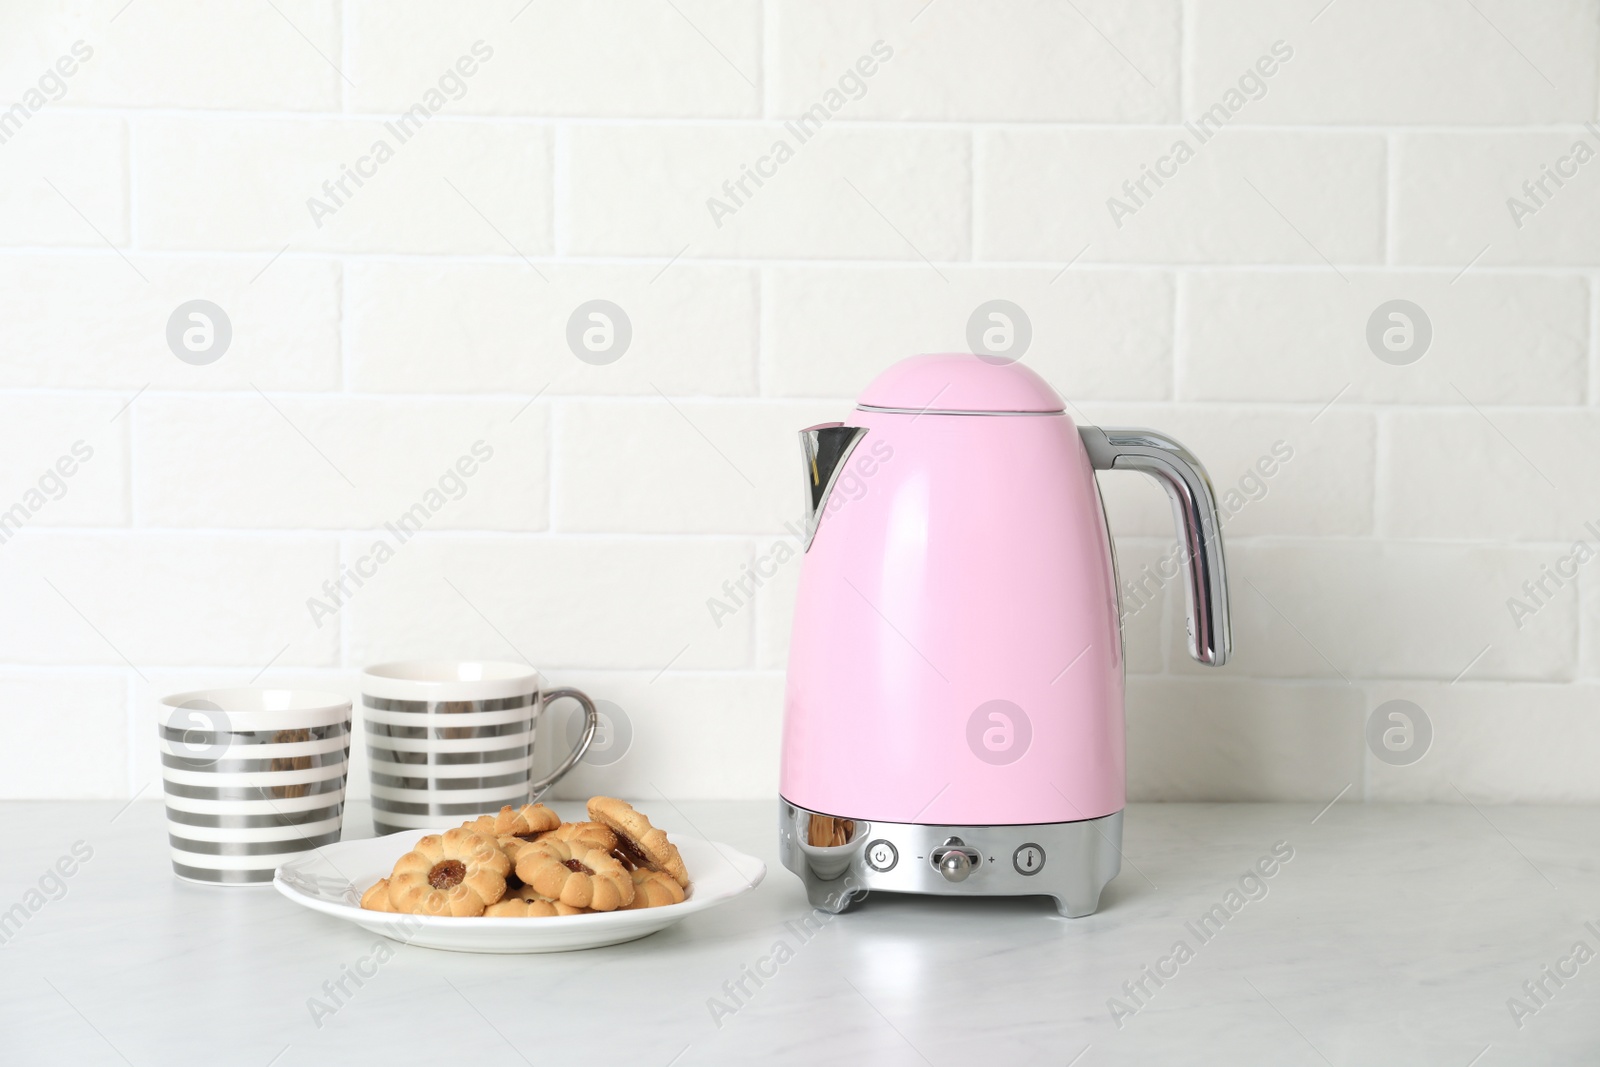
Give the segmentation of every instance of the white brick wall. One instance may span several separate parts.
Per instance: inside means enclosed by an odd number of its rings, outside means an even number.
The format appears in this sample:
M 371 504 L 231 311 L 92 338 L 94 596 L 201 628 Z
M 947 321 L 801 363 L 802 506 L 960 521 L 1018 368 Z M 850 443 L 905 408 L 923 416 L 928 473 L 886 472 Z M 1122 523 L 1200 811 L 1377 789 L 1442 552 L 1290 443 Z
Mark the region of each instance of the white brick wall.
M 0 513 L 29 499 L 25 529 L 0 543 L 0 711 L 13 742 L 0 757 L 0 796 L 132 796 L 156 776 L 152 700 L 168 691 L 255 681 L 351 690 L 362 663 L 421 655 L 527 659 L 625 710 L 636 738 L 621 763 L 583 768 L 566 793 L 771 796 L 796 562 L 789 560 L 721 620 L 705 604 L 782 544 L 800 508 L 794 430 L 834 417 L 879 369 L 914 351 L 962 349 L 969 315 L 991 298 L 1025 307 L 1034 331 L 1028 358 L 1092 422 L 1156 425 L 1191 445 L 1225 494 L 1237 660 L 1221 673 L 1188 662 L 1177 590 L 1162 588 L 1128 612 L 1130 790 L 1136 798 L 1370 800 L 1600 800 L 1600 562 L 1550 581 L 1600 516 L 1600 158 L 1576 162 L 1575 142 L 1599 152 L 1600 1 L 1426 0 L 867 0 L 675 0 L 675 4 L 278 0 L 274 6 L 85 0 L 8 10 L 0 24 Z M 418 534 L 320 626 L 305 604 L 482 440 L 494 453 Z M 1166 500 L 1146 479 L 1103 478 L 1125 581 L 1158 566 L 1172 544 Z M 1368 715 L 1391 698 L 1415 701 L 1433 721 L 1433 749 L 1412 767 L 1382 763 L 1363 738 Z M 194 298 L 218 303 L 231 320 L 231 347 L 207 366 L 180 361 L 167 346 L 168 316 Z M 1419 363 L 1380 362 L 1366 340 L 1374 309 L 1397 298 L 1424 308 L 1433 340 Z M 583 362 L 568 347 L 569 317 L 591 299 L 622 306 L 633 337 L 616 363 Z M 833 94 L 834 118 L 803 143 L 787 124 Z M 1220 102 L 1235 115 L 1203 144 L 1190 125 Z M 433 116 L 402 142 L 387 125 L 419 102 Z M 1506 602 L 1542 580 L 1534 612 L 1518 620 Z M 47 474 L 79 444 L 92 455 L 57 482 Z M 1280 446 L 1293 455 L 1253 475 Z

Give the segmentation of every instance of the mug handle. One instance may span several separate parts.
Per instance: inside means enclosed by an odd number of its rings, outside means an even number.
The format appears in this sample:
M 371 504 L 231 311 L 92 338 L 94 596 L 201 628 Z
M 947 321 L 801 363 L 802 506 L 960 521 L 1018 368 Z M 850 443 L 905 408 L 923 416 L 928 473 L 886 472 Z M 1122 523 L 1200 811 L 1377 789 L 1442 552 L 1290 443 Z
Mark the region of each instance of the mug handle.
M 535 803 L 582 759 L 591 743 L 599 725 L 599 715 L 595 704 L 587 695 L 578 689 L 567 687 L 547 691 L 541 699 L 541 712 L 550 704 L 559 699 L 569 697 L 576 700 L 583 707 L 586 721 L 584 730 L 576 746 L 556 769 L 545 777 L 530 783 L 529 803 Z

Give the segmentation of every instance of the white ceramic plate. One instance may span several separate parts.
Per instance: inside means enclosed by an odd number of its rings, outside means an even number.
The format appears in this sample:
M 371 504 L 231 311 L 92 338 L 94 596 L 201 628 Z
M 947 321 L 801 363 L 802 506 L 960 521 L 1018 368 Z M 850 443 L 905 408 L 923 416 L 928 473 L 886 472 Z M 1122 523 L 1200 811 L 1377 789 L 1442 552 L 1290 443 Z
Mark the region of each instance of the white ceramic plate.
M 566 951 L 613 945 L 647 936 L 753 889 L 766 874 L 765 864 L 726 845 L 673 835 L 693 880 L 686 900 L 679 904 L 646 909 L 546 918 L 463 918 L 389 914 L 359 908 L 360 893 L 391 870 L 396 860 L 424 835 L 444 830 L 406 831 L 379 838 L 335 843 L 298 856 L 276 868 L 272 885 L 292 902 L 404 943 L 452 951 L 511 954 Z

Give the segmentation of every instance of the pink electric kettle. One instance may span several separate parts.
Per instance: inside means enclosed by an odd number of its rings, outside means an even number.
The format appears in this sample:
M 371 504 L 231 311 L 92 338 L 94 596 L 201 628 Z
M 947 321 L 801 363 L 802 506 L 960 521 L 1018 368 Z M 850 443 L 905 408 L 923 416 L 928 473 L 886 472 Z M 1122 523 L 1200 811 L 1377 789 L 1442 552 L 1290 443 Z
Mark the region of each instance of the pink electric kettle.
M 788 664 L 780 786 L 780 849 L 784 865 L 802 878 L 812 905 L 840 912 L 871 890 L 962 895 L 1049 895 L 1063 916 L 1095 912 L 1102 889 L 1118 873 L 1125 790 L 1124 667 L 1115 561 L 1095 471 L 1138 470 L 1158 478 L 1171 496 L 1183 544 L 1190 652 L 1201 663 L 1220 667 L 1231 650 L 1220 521 L 1206 471 L 1180 444 L 1152 430 L 1076 427 L 1052 387 L 1026 366 L 965 353 L 909 357 L 876 378 L 861 396 L 851 424 L 825 424 L 802 431 L 809 520 Z

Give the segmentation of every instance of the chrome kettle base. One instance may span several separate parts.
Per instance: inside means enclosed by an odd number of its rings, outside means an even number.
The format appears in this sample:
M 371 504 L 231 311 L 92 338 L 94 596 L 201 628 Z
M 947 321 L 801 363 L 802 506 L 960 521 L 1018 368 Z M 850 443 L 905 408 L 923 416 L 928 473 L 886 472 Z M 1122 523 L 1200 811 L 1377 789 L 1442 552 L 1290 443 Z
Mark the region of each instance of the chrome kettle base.
M 807 827 L 813 812 L 779 799 L 779 844 L 782 864 L 801 878 L 812 906 L 837 914 L 873 890 L 972 897 L 1041 895 L 1052 897 L 1061 916 L 1080 917 L 1096 912 L 1103 887 L 1120 871 L 1122 811 L 1099 818 L 1061 823 L 979 826 L 947 826 L 856 821 L 850 841 L 837 847 L 820 847 L 807 844 Z

